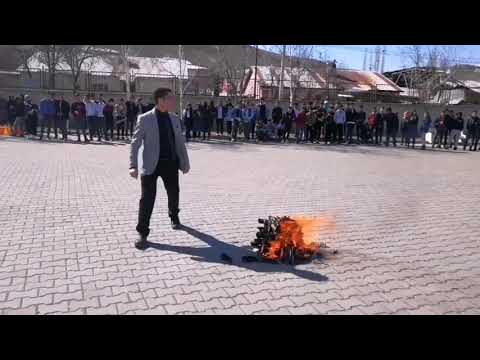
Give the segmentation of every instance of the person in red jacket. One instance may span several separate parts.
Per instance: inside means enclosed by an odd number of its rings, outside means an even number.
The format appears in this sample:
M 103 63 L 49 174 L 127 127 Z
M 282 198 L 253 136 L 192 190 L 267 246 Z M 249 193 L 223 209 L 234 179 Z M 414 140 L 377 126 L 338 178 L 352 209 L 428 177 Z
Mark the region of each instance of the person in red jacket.
M 302 111 L 299 113 L 296 119 L 296 142 L 299 143 L 303 141 L 304 141 L 305 130 L 307 118 L 306 113 L 306 107 L 303 107 Z
M 88 142 L 86 134 L 86 129 L 87 125 L 86 118 L 86 108 L 85 103 L 81 101 L 80 97 L 77 93 L 75 96 L 75 100 L 72 104 L 70 109 L 71 111 L 73 123 L 75 128 L 77 132 L 78 142 L 81 142 L 81 137 L 80 130 L 82 131 L 84 138 L 84 142 Z
M 105 128 L 104 133 L 106 142 L 110 140 L 109 139 L 113 140 L 114 134 L 113 136 L 114 128 L 114 118 L 113 114 L 114 110 L 114 99 L 109 99 L 108 103 L 103 107 L 103 113 L 105 120 Z M 108 134 L 110 131 L 110 139 L 108 135 Z

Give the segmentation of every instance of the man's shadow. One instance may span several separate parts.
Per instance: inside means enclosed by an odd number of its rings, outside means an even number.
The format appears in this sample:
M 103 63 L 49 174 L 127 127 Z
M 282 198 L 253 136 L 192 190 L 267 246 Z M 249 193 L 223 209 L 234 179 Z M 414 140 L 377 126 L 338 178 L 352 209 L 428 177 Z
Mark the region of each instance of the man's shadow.
M 294 267 L 281 264 L 274 264 L 262 262 L 242 262 L 242 256 L 253 256 L 258 257 L 251 251 L 234 245 L 228 244 L 215 238 L 214 237 L 184 225 L 179 229 L 186 232 L 190 235 L 206 243 L 210 247 L 198 247 L 181 246 L 148 242 L 148 246 L 155 249 L 160 250 L 175 252 L 192 256 L 193 260 L 206 262 L 226 264 L 221 258 L 221 254 L 225 253 L 233 259 L 231 265 L 251 270 L 256 272 L 269 273 L 281 272 L 290 273 L 308 280 L 315 281 L 325 281 L 329 278 L 320 274 L 309 271 L 297 269 Z

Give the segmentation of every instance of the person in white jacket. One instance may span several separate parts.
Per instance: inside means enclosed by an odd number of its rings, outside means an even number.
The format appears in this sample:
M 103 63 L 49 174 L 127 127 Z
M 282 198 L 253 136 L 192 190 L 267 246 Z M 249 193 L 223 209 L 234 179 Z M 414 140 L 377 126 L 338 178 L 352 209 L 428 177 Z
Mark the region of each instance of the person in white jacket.
M 339 105 L 338 109 L 336 111 L 334 116 L 334 120 L 336 125 L 336 137 L 337 141 L 339 144 L 343 142 L 343 136 L 344 128 L 346 120 L 346 115 L 342 105 Z

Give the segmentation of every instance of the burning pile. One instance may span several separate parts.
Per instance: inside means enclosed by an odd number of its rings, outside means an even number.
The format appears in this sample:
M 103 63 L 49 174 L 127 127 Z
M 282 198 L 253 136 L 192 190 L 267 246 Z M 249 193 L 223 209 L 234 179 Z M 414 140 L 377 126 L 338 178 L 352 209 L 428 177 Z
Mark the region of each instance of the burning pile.
M 314 255 L 318 253 L 322 244 L 317 242 L 319 230 L 319 226 L 321 226 L 326 220 L 311 218 L 305 218 L 277 217 L 269 216 L 268 219 L 258 219 L 258 222 L 264 226 L 258 228 L 256 239 L 250 244 L 257 249 L 260 257 L 267 260 L 276 261 L 287 261 L 291 264 L 294 264 L 296 259 L 306 260 L 311 259 Z

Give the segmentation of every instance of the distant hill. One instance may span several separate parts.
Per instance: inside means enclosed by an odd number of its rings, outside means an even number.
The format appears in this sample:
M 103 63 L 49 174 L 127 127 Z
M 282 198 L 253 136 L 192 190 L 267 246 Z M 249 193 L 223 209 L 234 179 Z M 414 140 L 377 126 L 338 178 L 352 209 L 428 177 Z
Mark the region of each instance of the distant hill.
M 218 45 L 184 45 L 184 57 L 193 64 L 202 66 L 213 70 L 219 66 L 219 56 Z M 154 57 L 178 57 L 178 45 L 131 45 L 135 56 Z M 248 45 L 226 45 L 225 50 L 225 54 L 231 62 L 235 64 L 246 63 L 249 65 L 255 65 L 255 47 Z M 0 45 L 0 69 L 7 70 L 15 70 L 20 64 L 14 55 L 14 46 L 10 45 Z M 281 55 L 260 49 L 258 49 L 258 65 L 273 65 L 280 66 Z M 119 45 L 98 45 L 98 47 L 111 48 L 109 49 L 119 50 Z M 312 60 L 312 64 L 316 66 L 321 66 L 322 62 L 316 60 Z

